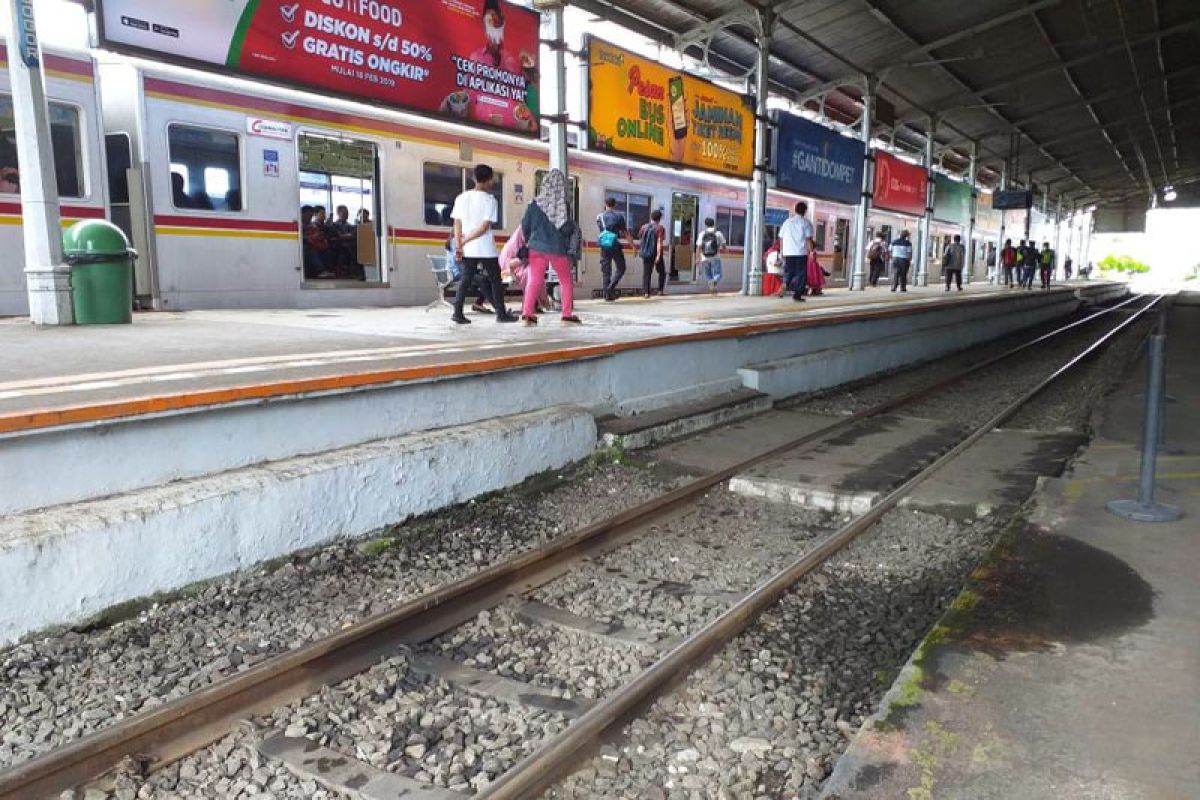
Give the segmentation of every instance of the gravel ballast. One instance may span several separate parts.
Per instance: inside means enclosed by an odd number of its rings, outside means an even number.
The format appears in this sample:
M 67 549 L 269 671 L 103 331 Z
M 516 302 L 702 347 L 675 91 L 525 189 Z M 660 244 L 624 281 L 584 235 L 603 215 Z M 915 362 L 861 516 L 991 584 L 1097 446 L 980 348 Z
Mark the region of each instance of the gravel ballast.
M 24 761 L 35 755 L 234 674 L 520 552 L 667 491 L 670 486 L 644 469 L 610 464 L 583 467 L 397 527 L 384 540 L 343 542 L 292 557 L 280 565 L 232 575 L 173 600 L 156 604 L 117 624 L 89 632 L 70 631 L 30 641 L 0 652 L 0 768 Z

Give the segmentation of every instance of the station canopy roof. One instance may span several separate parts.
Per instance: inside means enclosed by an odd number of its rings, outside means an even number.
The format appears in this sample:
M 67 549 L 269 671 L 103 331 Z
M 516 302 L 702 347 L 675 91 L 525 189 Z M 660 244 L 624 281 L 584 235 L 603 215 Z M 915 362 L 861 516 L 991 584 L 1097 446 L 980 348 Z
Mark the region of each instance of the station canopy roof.
M 756 61 L 763 13 L 773 16 L 769 78 L 771 91 L 846 124 L 859 119 L 866 75 L 879 79 L 883 110 L 874 134 L 913 154 L 923 152 L 931 117 L 937 118 L 934 136 L 941 165 L 953 172 L 965 173 L 972 143 L 977 143 L 982 184 L 997 184 L 1002 164 L 1008 162 L 1010 180 L 1027 186 L 1031 173 L 1040 193 L 1078 206 L 1141 199 L 1200 179 L 1200 0 L 711 0 L 571 0 L 572 4 L 695 57 L 706 59 L 709 67 L 736 76 L 749 75 Z

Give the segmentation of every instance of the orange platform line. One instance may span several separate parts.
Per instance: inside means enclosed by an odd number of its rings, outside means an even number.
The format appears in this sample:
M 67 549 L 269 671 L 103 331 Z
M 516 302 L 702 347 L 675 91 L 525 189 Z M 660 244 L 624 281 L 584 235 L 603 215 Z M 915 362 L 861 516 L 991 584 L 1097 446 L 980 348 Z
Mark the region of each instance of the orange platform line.
M 201 390 L 81 404 L 72 406 L 0 414 L 0 435 L 175 412 L 207 407 L 262 401 L 290 396 L 341 391 L 472 374 L 481 375 L 505 370 L 609 356 L 635 350 L 713 340 L 738 338 L 850 321 L 912 315 L 959 305 L 1007 301 L 1009 294 L 988 294 L 946 299 L 920 305 L 861 310 L 851 309 L 826 315 L 758 323 L 748 323 L 705 331 L 638 340 L 563 348 L 543 352 L 380 370 L 285 380 L 208 390 Z

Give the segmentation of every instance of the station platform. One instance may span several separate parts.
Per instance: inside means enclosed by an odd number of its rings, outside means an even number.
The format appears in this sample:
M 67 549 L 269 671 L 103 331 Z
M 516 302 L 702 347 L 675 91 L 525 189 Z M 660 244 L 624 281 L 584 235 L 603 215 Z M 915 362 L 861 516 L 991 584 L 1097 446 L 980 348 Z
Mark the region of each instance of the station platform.
M 688 425 L 770 407 L 774 401 L 899 369 L 1069 315 L 1084 305 L 1126 296 L 1125 284 L 1090 282 L 1026 292 L 976 285 L 960 294 L 929 286 L 900 296 L 883 289 L 859 293 L 841 290 L 798 304 L 788 299 L 685 295 L 647 300 L 585 301 L 577 309 L 585 325 L 565 326 L 548 315 L 533 329 L 473 314 L 474 324 L 457 327 L 442 308 L 207 311 L 140 315 L 126 326 L 37 329 L 18 319 L 0 323 L 0 517 L 0 644 L 54 625 L 81 623 L 114 606 L 183 587 L 343 537 L 360 537 L 588 458 L 612 436 L 628 442 L 644 433 L 611 426 L 612 421 L 688 409 Z
M 1171 524 L 1133 523 L 1106 511 L 1107 500 L 1136 498 L 1146 374 L 1144 359 L 1132 368 L 1094 424 L 1099 434 L 1063 478 L 1044 481 L 1025 527 L 1010 532 L 927 638 L 890 690 L 879 713 L 866 723 L 826 784 L 824 799 L 909 798 L 916 800 L 971 800 L 1084 798 L 1106 800 L 1182 800 L 1200 795 L 1200 545 L 1200 305 L 1177 303 L 1169 318 L 1167 384 L 1174 401 L 1168 404 L 1164 451 L 1159 459 L 1157 500 L 1179 507 L 1186 516 Z
M 857 318 L 881 318 L 966 303 L 994 303 L 1020 294 L 978 282 L 960 292 L 946 293 L 941 286 L 913 287 L 908 294 L 894 294 L 882 287 L 859 293 L 837 288 L 799 305 L 789 298 L 749 298 L 738 295 L 684 295 L 577 303 L 584 326 L 565 326 L 549 313 L 536 328 L 496 324 L 489 315 L 470 314 L 473 325 L 456 326 L 448 320 L 449 308 L 355 308 L 165 312 L 137 314 L 133 325 L 36 329 L 17 317 L 0 321 L 0 349 L 7 354 L 0 366 L 0 435 L 11 433 L 317 392 L 344 391 L 400 382 L 429 380 L 608 355 L 625 350 L 826 325 Z M 1101 291 L 1114 285 L 1095 282 L 1056 286 L 1052 291 Z

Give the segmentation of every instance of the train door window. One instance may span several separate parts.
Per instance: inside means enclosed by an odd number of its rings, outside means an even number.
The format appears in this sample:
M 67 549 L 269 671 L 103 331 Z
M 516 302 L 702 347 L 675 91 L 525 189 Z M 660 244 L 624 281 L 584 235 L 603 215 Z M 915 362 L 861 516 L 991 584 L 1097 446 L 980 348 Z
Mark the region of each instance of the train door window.
M 632 193 L 616 190 L 605 190 L 605 199 L 613 198 L 616 202 L 616 210 L 625 216 L 627 227 L 634 237 L 638 232 L 650 219 L 652 200 L 651 195 Z
M 671 257 L 670 280 L 677 282 L 693 282 L 695 278 L 695 248 L 696 234 L 700 223 L 699 216 L 699 196 L 675 192 L 672 194 L 671 219 Z
M 378 156 L 375 142 L 307 133 L 298 136 L 299 168 L 299 198 L 304 233 L 301 247 L 304 279 L 311 282 L 349 282 L 351 286 L 364 283 L 383 284 L 384 277 L 380 255 L 382 228 L 378 220 Z M 318 209 L 325 212 L 324 225 L 318 223 Z
M 424 219 L 426 225 L 448 227 L 454 226 L 451 214 L 456 197 L 464 191 L 474 188 L 473 168 L 435 163 L 423 164 L 424 206 Z M 496 172 L 491 192 L 498 200 L 498 221 L 492 228 L 501 230 L 504 226 L 503 173 Z
M 243 209 L 240 144 L 239 137 L 233 133 L 185 125 L 174 124 L 168 127 L 168 150 L 171 173 L 171 193 L 173 205 L 180 209 L 238 212 Z
M 52 152 L 56 170 L 58 195 L 68 198 L 82 198 L 85 192 L 84 167 L 79 109 L 72 106 L 50 101 L 49 108 Z M 16 143 L 15 122 L 11 95 L 0 93 L 0 193 L 19 193 L 20 185 Z
M 110 211 L 110 219 L 133 241 L 133 233 L 129 192 L 128 171 L 132 165 L 132 154 L 130 138 L 127 134 L 107 134 L 105 138 L 106 170 L 108 179 Z
M 716 210 L 716 217 L 717 229 L 723 234 L 728 245 L 732 247 L 743 247 L 745 243 L 746 214 L 744 209 L 738 209 L 719 207 Z
M 814 238 L 818 252 L 824 252 L 826 249 L 827 221 L 817 221 L 815 228 L 815 234 Z

